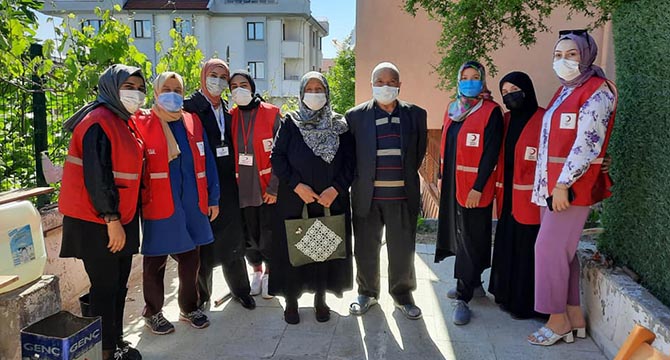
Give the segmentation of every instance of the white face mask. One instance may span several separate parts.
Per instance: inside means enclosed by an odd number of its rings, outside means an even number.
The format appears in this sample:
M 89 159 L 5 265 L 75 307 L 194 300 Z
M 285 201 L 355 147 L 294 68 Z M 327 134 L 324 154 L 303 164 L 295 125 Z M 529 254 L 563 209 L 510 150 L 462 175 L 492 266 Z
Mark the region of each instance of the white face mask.
M 121 103 L 123 104 L 126 110 L 132 114 L 134 114 L 144 103 L 146 96 L 142 91 L 136 90 L 127 90 L 123 89 L 125 90 L 120 90 L 119 94 Z
M 206 87 L 210 94 L 214 96 L 220 96 L 224 89 L 228 88 L 228 84 L 226 80 L 220 78 L 214 77 L 207 77 L 206 80 Z
M 574 79 L 580 75 L 579 62 L 572 60 L 560 59 L 553 62 L 553 68 L 557 76 L 562 79 L 566 81 L 570 81 Z
M 392 103 L 397 99 L 399 92 L 399 88 L 390 86 L 383 86 L 379 87 L 373 86 L 372 89 L 373 98 L 379 103 L 383 105 L 387 105 Z
M 314 111 L 318 111 L 324 107 L 327 101 L 326 94 L 324 93 L 305 93 L 302 100 L 307 107 Z
M 253 97 L 251 91 L 241 87 L 240 87 L 233 89 L 231 92 L 232 101 L 239 106 L 244 106 L 248 105 L 251 101 Z

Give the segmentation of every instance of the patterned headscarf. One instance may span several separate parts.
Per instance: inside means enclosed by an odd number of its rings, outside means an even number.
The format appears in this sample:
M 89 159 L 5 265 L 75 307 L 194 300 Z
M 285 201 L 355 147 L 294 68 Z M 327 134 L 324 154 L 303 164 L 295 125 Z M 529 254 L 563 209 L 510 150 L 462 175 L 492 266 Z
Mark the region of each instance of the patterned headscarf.
M 486 74 L 484 66 L 478 62 L 474 61 L 468 61 L 461 66 L 458 72 L 457 81 L 460 81 L 463 71 L 468 68 L 472 68 L 478 71 L 483 85 L 480 94 L 476 97 L 468 97 L 463 94 L 459 88 L 456 100 L 449 104 L 448 113 L 451 120 L 457 122 L 463 121 L 472 110 L 474 108 L 484 99 L 491 99 L 491 94 L 486 85 Z
M 86 104 L 67 120 L 64 122 L 63 127 L 68 131 L 72 132 L 78 123 L 82 121 L 87 114 L 99 106 L 103 105 L 122 119 L 127 121 L 132 114 L 129 113 L 121 102 L 120 97 L 120 86 L 131 76 L 138 76 L 145 80 L 140 68 L 119 64 L 114 64 L 109 67 L 100 75 L 97 87 L 98 94 L 95 100 Z
M 220 105 L 222 100 L 220 95 L 218 96 L 213 96 L 207 88 L 207 80 L 208 74 L 216 68 L 220 68 L 229 72 L 228 64 L 224 61 L 216 58 L 212 58 L 205 63 L 202 68 L 200 76 L 200 88 L 203 94 L 208 98 L 212 105 L 216 108 Z
M 319 72 L 312 71 L 305 74 L 301 80 L 299 110 L 291 112 L 288 115 L 294 122 L 300 131 L 304 141 L 317 157 L 318 156 L 328 163 L 332 162 L 339 147 L 339 135 L 346 132 L 348 128 L 347 124 L 342 115 L 332 112 L 330 104 L 330 91 L 328 83 L 325 77 Z M 316 111 L 312 110 L 305 105 L 303 101 L 306 85 L 312 79 L 317 79 L 324 85 L 327 102 L 322 108 Z
M 585 32 L 580 34 L 570 33 L 560 36 L 554 47 L 554 50 L 560 41 L 568 39 L 572 40 L 576 43 L 580 56 L 580 61 L 579 65 L 580 75 L 574 79 L 567 81 L 559 77 L 559 80 L 563 86 L 570 87 L 579 87 L 594 75 L 606 79 L 603 69 L 598 66 L 593 64 L 597 56 L 598 50 L 597 44 L 591 35 Z

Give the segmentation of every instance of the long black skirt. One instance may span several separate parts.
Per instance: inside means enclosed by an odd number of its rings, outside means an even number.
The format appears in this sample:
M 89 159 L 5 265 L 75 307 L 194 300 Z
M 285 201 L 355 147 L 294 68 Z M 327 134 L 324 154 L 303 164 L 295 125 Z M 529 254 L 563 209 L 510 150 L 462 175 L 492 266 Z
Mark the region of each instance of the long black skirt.
M 516 221 L 509 210 L 503 210 L 499 217 L 496 232 L 491 273 L 490 277 L 489 292 L 495 296 L 495 301 L 506 311 L 518 318 L 529 318 L 539 316 L 534 310 L 534 246 L 539 229 L 539 225 L 525 225 Z

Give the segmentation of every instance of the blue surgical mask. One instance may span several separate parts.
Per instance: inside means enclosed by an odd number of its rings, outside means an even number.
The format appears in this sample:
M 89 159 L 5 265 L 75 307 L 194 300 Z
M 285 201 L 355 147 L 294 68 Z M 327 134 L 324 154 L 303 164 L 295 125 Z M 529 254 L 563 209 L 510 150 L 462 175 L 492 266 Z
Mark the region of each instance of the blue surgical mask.
M 460 80 L 458 84 L 459 91 L 462 95 L 473 98 L 478 96 L 481 92 L 483 88 L 483 82 L 480 80 Z
M 158 95 L 157 103 L 168 112 L 176 112 L 180 111 L 183 105 L 183 98 L 180 94 L 173 92 L 168 92 L 166 93 L 162 93 Z

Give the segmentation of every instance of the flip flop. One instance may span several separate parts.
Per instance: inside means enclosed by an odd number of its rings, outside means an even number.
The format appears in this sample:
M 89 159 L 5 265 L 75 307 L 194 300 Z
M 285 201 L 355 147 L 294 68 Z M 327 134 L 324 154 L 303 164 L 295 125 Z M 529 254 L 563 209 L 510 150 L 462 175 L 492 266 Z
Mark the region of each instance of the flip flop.
M 378 303 L 376 298 L 363 295 L 359 295 L 356 302 L 350 304 L 349 310 L 350 314 L 355 315 L 362 315 L 366 313 L 370 308 Z

